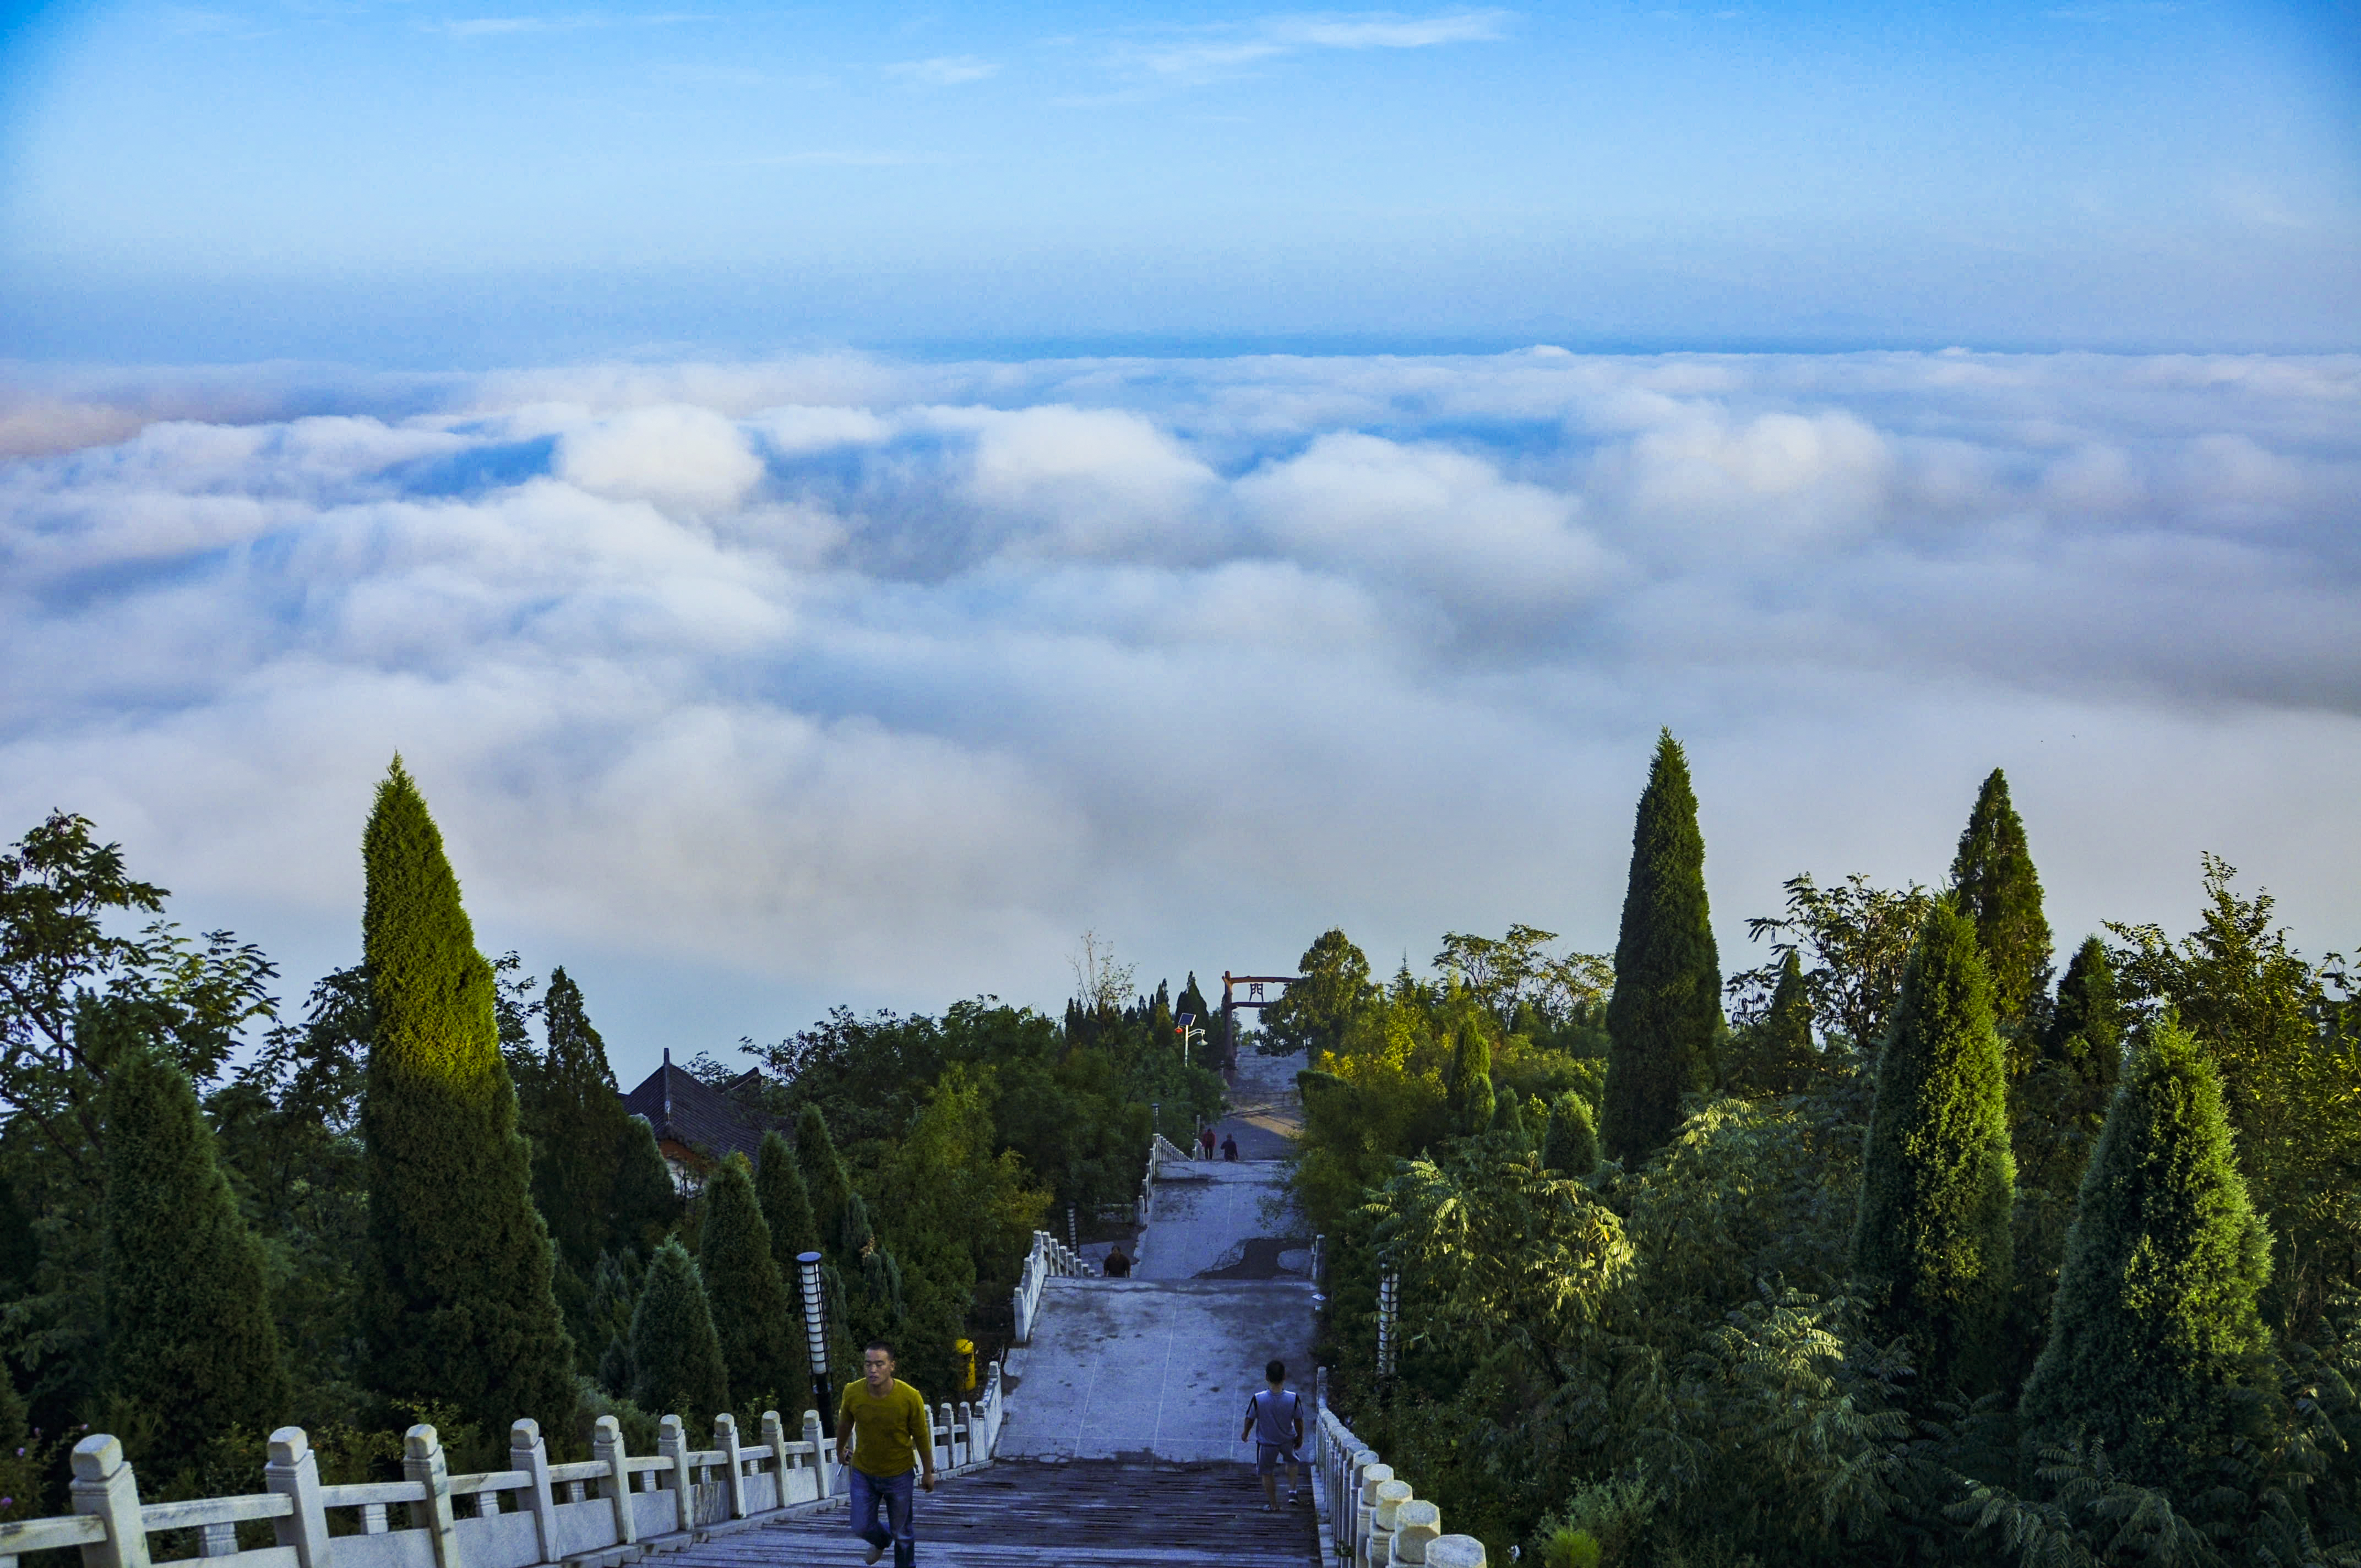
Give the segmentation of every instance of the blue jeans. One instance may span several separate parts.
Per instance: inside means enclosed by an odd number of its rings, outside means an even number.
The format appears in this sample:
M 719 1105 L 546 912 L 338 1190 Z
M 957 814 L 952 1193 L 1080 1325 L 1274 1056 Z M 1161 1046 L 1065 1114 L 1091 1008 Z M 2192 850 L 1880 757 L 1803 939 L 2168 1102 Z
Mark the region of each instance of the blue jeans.
M 874 1547 L 894 1546 L 895 1568 L 915 1568 L 915 1544 L 913 1512 L 915 1468 L 892 1476 L 873 1477 L 848 1464 L 852 1533 Z M 884 1503 L 889 1529 L 880 1529 L 876 1518 L 879 1503 Z

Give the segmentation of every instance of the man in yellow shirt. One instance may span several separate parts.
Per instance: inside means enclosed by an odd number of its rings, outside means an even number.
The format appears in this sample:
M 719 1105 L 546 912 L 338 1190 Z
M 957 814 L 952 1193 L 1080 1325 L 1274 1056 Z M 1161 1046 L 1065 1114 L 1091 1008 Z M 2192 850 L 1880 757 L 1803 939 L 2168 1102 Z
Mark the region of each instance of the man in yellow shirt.
M 894 1546 L 895 1568 L 915 1568 L 913 1463 L 923 1465 L 923 1485 L 931 1493 L 936 1478 L 931 1426 L 923 1397 L 911 1386 L 894 1378 L 895 1359 L 890 1347 L 881 1342 L 869 1344 L 863 1354 L 864 1379 L 847 1387 L 840 1402 L 836 1431 L 837 1452 L 849 1472 L 851 1531 L 867 1543 L 866 1563 L 877 1563 L 889 1541 Z M 890 1529 L 878 1528 L 877 1508 L 883 1502 Z

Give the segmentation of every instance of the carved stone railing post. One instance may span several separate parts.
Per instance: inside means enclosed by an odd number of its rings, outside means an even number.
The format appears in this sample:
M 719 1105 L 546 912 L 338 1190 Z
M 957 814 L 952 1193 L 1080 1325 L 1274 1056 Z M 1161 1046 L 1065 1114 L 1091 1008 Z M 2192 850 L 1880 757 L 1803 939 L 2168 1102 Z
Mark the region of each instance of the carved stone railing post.
M 403 1466 L 406 1479 L 424 1486 L 427 1494 L 423 1501 L 411 1505 L 413 1527 L 429 1530 L 437 1568 L 462 1568 L 445 1458 L 435 1427 L 422 1422 L 405 1432 Z
M 818 1410 L 807 1410 L 804 1420 L 804 1437 L 812 1446 L 815 1464 L 818 1474 L 818 1497 L 824 1499 L 831 1495 L 831 1472 L 821 1418 Z
M 1387 1568 L 1391 1557 L 1390 1540 L 1396 1527 L 1396 1514 L 1400 1506 L 1411 1500 L 1412 1489 L 1409 1484 L 1397 1478 L 1383 1482 L 1376 1489 L 1369 1535 L 1363 1555 L 1364 1568 Z
M 594 1425 L 593 1455 L 608 1470 L 600 1484 L 602 1495 L 609 1501 L 613 1513 L 617 1544 L 626 1546 L 635 1544 L 638 1539 L 625 1443 L 615 1416 L 599 1416 Z
M 783 1508 L 791 1501 L 788 1491 L 789 1456 L 786 1451 L 787 1439 L 783 1419 L 776 1409 L 763 1412 L 761 1429 L 761 1444 L 769 1453 L 774 1486 L 774 1508 Z
M 512 1422 L 510 1468 L 526 1473 L 533 1481 L 524 1497 L 526 1508 L 533 1515 L 540 1562 L 556 1563 L 560 1556 L 555 1502 L 545 1443 L 536 1420 L 524 1418 Z
M 977 1427 L 975 1408 L 972 1402 L 962 1401 L 957 1406 L 957 1412 L 961 1440 L 957 1451 L 957 1463 L 962 1465 L 975 1462 L 979 1434 Z
M 1433 1503 L 1422 1499 L 1401 1503 L 1395 1511 L 1395 1528 L 1391 1541 L 1390 1568 L 1422 1568 L 1427 1560 L 1427 1548 L 1441 1535 L 1439 1509 Z
M 1462 1534 L 1442 1535 L 1427 1544 L 1424 1560 L 1425 1568 L 1485 1568 L 1487 1558 L 1483 1543 L 1475 1537 Z
M 294 1504 L 291 1515 L 273 1521 L 276 1543 L 295 1550 L 298 1568 L 326 1568 L 329 1548 L 329 1533 L 321 1491 L 316 1455 L 311 1449 L 304 1430 L 290 1425 L 269 1434 L 264 1475 L 266 1491 L 290 1497 Z
M 111 1435 L 94 1434 L 79 1442 L 71 1454 L 72 1481 L 70 1489 L 73 1513 L 98 1516 L 105 1522 L 106 1541 L 82 1547 L 83 1568 L 148 1568 L 150 1559 L 135 1475 L 118 1441 Z
M 741 1448 L 734 1415 L 727 1410 L 716 1415 L 714 1425 L 714 1447 L 723 1453 L 726 1476 L 726 1497 L 730 1519 L 740 1519 L 748 1517 Z
M 1380 1463 L 1372 1463 L 1361 1468 L 1359 1477 L 1360 1485 L 1356 1497 L 1350 1560 L 1360 1568 L 1367 1568 L 1367 1545 L 1373 1523 L 1378 1486 L 1394 1478 L 1392 1467 Z
M 688 1455 L 690 1451 L 681 1418 L 675 1413 L 662 1417 L 659 1427 L 658 1453 L 670 1462 L 675 1504 L 675 1526 L 676 1530 L 688 1531 L 695 1526 L 694 1489 Z

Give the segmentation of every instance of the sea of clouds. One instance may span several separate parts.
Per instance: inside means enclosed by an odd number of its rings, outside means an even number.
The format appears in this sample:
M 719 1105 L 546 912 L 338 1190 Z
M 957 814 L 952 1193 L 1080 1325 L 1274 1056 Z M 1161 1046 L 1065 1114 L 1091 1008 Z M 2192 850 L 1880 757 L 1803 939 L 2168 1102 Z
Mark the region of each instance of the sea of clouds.
M 1331 922 L 1364 939 L 1379 967 L 1424 962 L 1444 930 L 1541 924 L 1585 948 L 1612 948 L 1632 806 L 1660 724 L 1682 737 L 1696 769 L 1727 965 L 1753 961 L 1741 932 L 1795 872 L 1937 880 L 1983 772 L 2007 767 L 2065 940 L 2110 917 L 2188 922 L 2201 850 L 2220 850 L 2276 893 L 2307 948 L 2350 947 L 2360 921 L 2361 356 L 1578 356 L 1544 348 L 1495 356 L 915 363 L 845 355 L 753 365 L 628 365 L 423 378 L 271 366 L 232 372 L 0 370 L 0 823 L 12 837 L 53 806 L 90 814 L 198 927 L 234 923 L 314 972 L 357 948 L 358 828 L 390 755 L 402 752 L 444 823 L 485 944 L 598 974 L 646 1050 L 783 1032 L 837 999 L 931 1008 L 981 989 L 1054 1007 L 1078 932 L 1093 927 L 1154 975 L 1278 968 Z

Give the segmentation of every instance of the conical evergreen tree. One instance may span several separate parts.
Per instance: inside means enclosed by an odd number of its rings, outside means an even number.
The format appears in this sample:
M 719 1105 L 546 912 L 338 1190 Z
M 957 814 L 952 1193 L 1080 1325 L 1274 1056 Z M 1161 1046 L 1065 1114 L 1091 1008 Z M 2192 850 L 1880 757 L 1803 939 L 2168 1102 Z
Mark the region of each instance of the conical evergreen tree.
M 380 1395 L 445 1400 L 488 1432 L 502 1431 L 516 1417 L 533 1416 L 547 1431 L 570 1431 L 576 1404 L 571 1348 L 553 1291 L 553 1256 L 548 1233 L 532 1201 L 529 1148 L 518 1131 L 516 1099 L 500 1050 L 492 968 L 479 953 L 438 832 L 417 789 L 397 758 L 379 789 L 363 843 L 367 882 L 363 938 L 376 1021 L 362 1113 L 369 1200 L 363 1326 L 368 1379 Z
M 588 1018 L 579 988 L 561 966 L 552 971 L 543 1007 L 547 1046 L 534 1093 L 524 1108 L 524 1124 L 533 1149 L 533 1195 L 562 1261 L 587 1281 L 595 1273 L 599 1255 L 609 1245 L 616 1177 L 622 1160 L 627 1121 L 601 1037 Z
M 105 1157 L 101 1254 L 107 1388 L 156 1418 L 158 1449 L 178 1460 L 237 1429 L 259 1436 L 285 1420 L 290 1394 L 259 1245 L 251 1234 L 216 1157 L 215 1143 L 192 1086 L 177 1066 L 142 1047 L 118 1059 L 104 1092 Z
M 1988 1370 L 1993 1334 L 2011 1278 L 2014 1169 L 2000 1042 L 1993 1025 L 1989 984 L 1971 922 L 1952 900 L 1938 901 L 1912 949 L 1878 1067 L 1851 1253 L 1854 1276 L 1884 1310 L 1889 1323 L 1916 1343 L 1930 1384 L 1971 1382 Z
M 2087 1083 L 2112 1088 L 2119 1077 L 2122 1056 L 2123 1010 L 2114 969 L 2103 943 L 2092 935 L 2076 950 L 2059 984 L 2057 1000 L 2043 1043 L 2044 1057 L 2070 1066 Z
M 2051 971 L 2051 934 L 2043 912 L 2042 894 L 2021 820 L 2011 805 L 2004 772 L 1996 767 L 1984 781 L 1960 841 L 1951 872 L 1952 886 L 1972 921 L 1990 979 L 1997 1024 L 2008 1039 L 2011 1077 L 2020 1077 L 2031 1069 L 2037 1041 L 2027 1025 L 2037 1025 Z
M 1182 992 L 1175 1003 L 1176 1013 L 1188 1013 L 1197 1026 L 1206 1026 L 1210 1007 L 1197 982 L 1194 972 L 1190 970 Z
M 2136 1481 L 2170 1487 L 2210 1472 L 2234 1437 L 2238 1410 L 2232 1389 L 2268 1376 L 2262 1363 L 2270 1340 L 2256 1304 L 2270 1271 L 2269 1239 L 2237 1167 L 2218 1074 L 2187 1033 L 2169 1015 L 2154 1026 L 2116 1095 L 2086 1173 L 2052 1307 L 2049 1335 L 2025 1391 L 2019 1416 L 2029 1439 L 2059 1442 L 2079 1432 L 2103 1440 L 2119 1472 Z
M 1509 1135 L 1518 1146 L 1530 1148 L 1530 1137 L 1524 1120 L 1522 1099 L 1511 1087 L 1503 1084 L 1496 1091 L 1492 1130 Z
M 727 1372 L 706 1291 L 696 1264 L 676 1240 L 667 1240 L 658 1248 L 651 1261 L 635 1310 L 631 1332 L 632 1399 L 651 1414 L 680 1414 L 692 1431 L 708 1431 L 714 1416 L 730 1406 Z
M 1636 1163 L 1666 1141 L 1678 1122 L 1680 1094 L 1714 1081 L 1714 1054 L 1723 1022 L 1718 955 L 1703 874 L 1704 847 L 1685 753 L 1667 729 L 1662 733 L 1636 817 L 1632 859 L 1614 964 L 1616 980 L 1606 1014 L 1609 1047 L 1601 1132 L 1609 1157 Z
M 742 1155 L 730 1155 L 713 1170 L 705 1187 L 699 1238 L 699 1263 L 731 1388 L 750 1416 L 770 1408 L 790 1415 L 802 1409 L 809 1392 L 799 1353 L 803 1343 L 789 1288 L 783 1280 L 774 1255 L 774 1241 L 758 1202 L 753 1180 Z
M 786 1138 L 774 1130 L 765 1132 L 760 1146 L 755 1179 L 756 1192 L 772 1237 L 774 1258 L 792 1295 L 798 1289 L 798 1258 L 802 1253 L 820 1250 L 819 1233 L 801 1172 Z
M 1802 1091 L 1817 1077 L 1823 1062 L 1812 1042 L 1812 1004 L 1796 953 L 1791 949 L 1785 957 L 1771 1003 L 1764 1016 L 1733 1041 L 1730 1091 L 1743 1097 L 1786 1095 Z
M 846 1206 L 855 1197 L 850 1174 L 836 1148 L 824 1116 L 817 1104 L 806 1103 L 798 1116 L 795 1151 L 818 1233 L 829 1248 L 839 1247 Z
M 1490 1073 L 1492 1058 L 1489 1039 L 1470 1006 L 1463 1009 L 1457 1022 L 1453 1052 L 1447 1071 L 1446 1088 L 1459 1133 L 1475 1134 L 1489 1128 L 1497 1113 L 1497 1095 Z
M 1578 1093 L 1570 1091 L 1561 1094 L 1553 1104 L 1544 1140 L 1543 1159 L 1544 1167 L 1568 1176 L 1587 1176 L 1596 1170 L 1598 1161 L 1598 1146 L 1594 1120 L 1587 1103 Z
M 638 1292 L 626 1261 L 630 1254 L 602 1253 L 593 1275 L 589 1308 L 589 1354 L 595 1356 L 595 1375 L 600 1386 L 620 1398 L 631 1397 L 630 1336 Z
M 615 1246 L 631 1248 L 642 1259 L 651 1256 L 680 1216 L 685 1204 L 649 1122 L 644 1117 L 626 1114 L 619 1130 L 620 1150 L 610 1200 L 609 1233 Z

